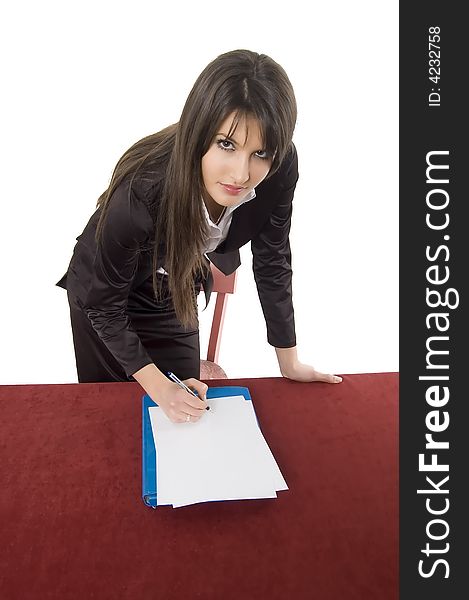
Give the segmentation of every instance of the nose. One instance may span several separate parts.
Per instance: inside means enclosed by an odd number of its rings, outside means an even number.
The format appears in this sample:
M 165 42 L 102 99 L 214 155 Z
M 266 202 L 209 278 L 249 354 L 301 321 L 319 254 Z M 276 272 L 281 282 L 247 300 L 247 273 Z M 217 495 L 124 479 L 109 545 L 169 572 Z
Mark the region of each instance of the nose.
M 245 154 L 242 152 L 237 152 L 233 159 L 231 172 L 231 176 L 233 181 L 233 185 L 242 186 L 248 181 L 250 176 L 249 161 L 249 155 Z

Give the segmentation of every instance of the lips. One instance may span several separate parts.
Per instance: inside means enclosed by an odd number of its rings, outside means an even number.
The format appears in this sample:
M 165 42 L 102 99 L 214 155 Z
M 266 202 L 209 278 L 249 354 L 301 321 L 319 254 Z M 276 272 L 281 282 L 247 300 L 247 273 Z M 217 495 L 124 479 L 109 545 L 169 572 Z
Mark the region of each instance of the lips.
M 225 191 L 225 192 L 231 196 L 238 196 L 241 192 L 245 192 L 247 188 L 240 187 L 242 188 L 235 186 L 237 185 L 230 185 L 226 183 L 220 183 L 220 184 Z
M 227 184 L 221 183 L 221 185 L 230 191 L 234 192 L 238 192 L 246 188 L 231 185 Z

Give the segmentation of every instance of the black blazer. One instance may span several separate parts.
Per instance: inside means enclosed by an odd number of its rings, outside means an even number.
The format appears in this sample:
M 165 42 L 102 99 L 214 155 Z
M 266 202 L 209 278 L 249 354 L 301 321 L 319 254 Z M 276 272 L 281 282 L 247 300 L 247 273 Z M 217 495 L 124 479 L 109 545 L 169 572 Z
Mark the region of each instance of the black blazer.
M 97 209 L 77 240 L 67 272 L 56 285 L 67 290 L 70 303 L 86 312 L 96 332 L 129 376 L 151 361 L 130 323 L 129 312 L 132 306 L 148 306 L 155 302 L 152 285 L 152 269 L 154 229 L 158 206 L 158 191 L 149 179 L 134 180 L 130 190 L 128 181 L 121 182 L 111 198 L 103 230 L 102 244 L 97 247 L 94 237 L 101 209 Z M 289 236 L 294 192 L 298 178 L 298 159 L 296 149 L 293 144 L 275 175 L 257 185 L 255 198 L 235 209 L 227 238 L 207 257 L 226 275 L 233 273 L 240 264 L 239 248 L 251 241 L 253 260 L 253 271 L 266 324 L 268 342 L 275 347 L 292 347 L 296 345 L 294 315 L 292 299 L 292 275 Z M 161 250 L 157 267 L 164 266 L 164 249 Z

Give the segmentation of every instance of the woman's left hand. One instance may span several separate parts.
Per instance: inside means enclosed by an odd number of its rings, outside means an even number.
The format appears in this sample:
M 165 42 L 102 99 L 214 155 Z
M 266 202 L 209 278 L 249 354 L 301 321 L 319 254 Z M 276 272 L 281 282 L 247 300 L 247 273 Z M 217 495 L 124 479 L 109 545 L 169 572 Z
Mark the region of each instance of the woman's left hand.
M 303 364 L 298 361 L 297 363 L 293 365 L 286 371 L 281 374 L 286 378 L 301 382 L 314 382 L 312 381 L 331 383 L 339 383 L 343 380 L 341 377 L 331 374 L 326 374 L 318 371 L 312 366 Z
M 316 381 L 330 383 L 339 383 L 343 380 L 341 377 L 331 374 L 326 374 L 318 371 L 313 367 L 299 362 L 297 355 L 297 351 L 296 346 L 289 348 L 276 348 L 276 352 L 279 365 L 282 376 L 286 378 L 301 382 L 311 382 Z

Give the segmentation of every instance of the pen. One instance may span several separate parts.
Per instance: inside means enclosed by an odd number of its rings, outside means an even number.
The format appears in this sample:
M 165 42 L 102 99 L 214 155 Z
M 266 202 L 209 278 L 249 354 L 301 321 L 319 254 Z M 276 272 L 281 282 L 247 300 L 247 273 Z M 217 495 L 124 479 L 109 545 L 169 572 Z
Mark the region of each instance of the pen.
M 179 379 L 175 374 L 171 372 L 167 372 L 167 375 L 171 380 L 193 396 L 198 397 L 198 395 Z M 210 409 L 209 405 L 208 407 L 207 405 L 206 410 L 210 410 Z

